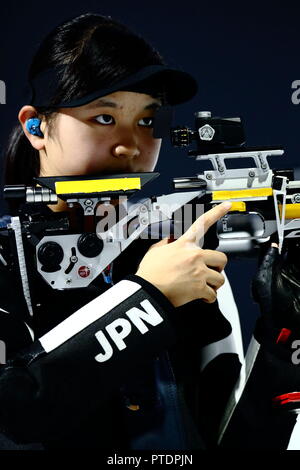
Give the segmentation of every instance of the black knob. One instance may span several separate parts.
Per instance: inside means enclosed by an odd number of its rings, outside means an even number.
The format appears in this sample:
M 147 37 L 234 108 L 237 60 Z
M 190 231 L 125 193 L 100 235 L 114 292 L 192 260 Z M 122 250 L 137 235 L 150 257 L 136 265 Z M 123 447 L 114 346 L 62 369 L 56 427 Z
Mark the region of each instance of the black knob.
M 98 238 L 96 234 L 97 233 L 83 233 L 79 238 L 77 244 L 78 249 L 80 253 L 84 256 L 89 258 L 93 258 L 97 256 L 101 253 L 103 249 L 103 244 L 104 246 L 102 239 Z
M 38 250 L 38 254 L 37 255 L 39 260 L 42 265 L 42 270 L 48 272 L 54 272 L 60 269 L 60 264 L 64 257 L 64 253 L 62 247 L 58 243 L 51 241 L 43 243 Z

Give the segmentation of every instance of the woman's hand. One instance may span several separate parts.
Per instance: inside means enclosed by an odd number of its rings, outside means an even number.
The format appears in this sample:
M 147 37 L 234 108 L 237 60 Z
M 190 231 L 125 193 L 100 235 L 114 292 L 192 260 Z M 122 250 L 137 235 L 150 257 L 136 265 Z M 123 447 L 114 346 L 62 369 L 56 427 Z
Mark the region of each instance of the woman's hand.
M 199 241 L 210 227 L 229 211 L 231 204 L 226 202 L 218 205 L 197 219 L 191 227 L 178 239 L 172 243 L 160 242 L 147 252 L 141 262 L 138 270 L 136 274 L 153 284 L 156 287 L 168 298 L 175 307 L 177 307 L 196 299 L 201 299 L 209 303 L 215 302 L 217 295 L 216 290 L 224 284 L 224 278 L 222 272 L 227 262 L 227 258 L 225 254 L 221 252 L 199 248 Z

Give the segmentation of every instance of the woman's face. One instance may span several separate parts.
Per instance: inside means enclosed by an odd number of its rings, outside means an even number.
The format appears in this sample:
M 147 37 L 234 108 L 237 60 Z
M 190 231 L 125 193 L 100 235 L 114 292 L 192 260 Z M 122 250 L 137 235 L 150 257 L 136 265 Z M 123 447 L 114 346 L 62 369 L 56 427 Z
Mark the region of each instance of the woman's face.
M 80 107 L 61 109 L 55 117 L 50 134 L 47 125 L 43 122 L 41 128 L 44 134 L 44 144 L 40 150 L 40 176 L 84 175 L 102 173 L 148 172 L 154 170 L 158 157 L 161 143 L 161 139 L 154 139 L 152 135 L 152 123 L 155 110 L 161 106 L 159 100 L 148 95 L 134 92 L 118 91 Z

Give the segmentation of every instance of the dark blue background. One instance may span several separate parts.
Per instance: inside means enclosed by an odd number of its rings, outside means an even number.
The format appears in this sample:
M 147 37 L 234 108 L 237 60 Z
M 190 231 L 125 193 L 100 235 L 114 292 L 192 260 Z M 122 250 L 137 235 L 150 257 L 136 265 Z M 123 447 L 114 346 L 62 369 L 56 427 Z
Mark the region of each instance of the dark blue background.
M 292 81 L 300 79 L 299 62 L 299 16 L 300 8 L 288 2 L 246 3 L 186 1 L 153 1 L 149 2 L 133 0 L 108 2 L 100 1 L 70 2 L 54 0 L 48 2 L 33 1 L 2 3 L 0 9 L 0 80 L 5 80 L 7 93 L 6 104 L 0 106 L 0 147 L 4 145 L 10 129 L 15 122 L 18 109 L 22 103 L 27 66 L 33 53 L 44 34 L 59 22 L 88 11 L 109 15 L 124 22 L 158 48 L 170 64 L 191 72 L 198 79 L 200 87 L 198 95 L 189 103 L 179 106 L 176 112 L 176 123 L 193 125 L 193 112 L 201 110 L 210 110 L 216 116 L 243 116 L 248 145 L 282 145 L 286 148 L 285 157 L 278 157 L 273 166 L 298 167 L 300 146 L 299 139 L 299 126 L 300 106 L 292 103 Z M 250 281 L 256 268 L 256 260 L 239 260 L 229 262 L 228 272 L 240 311 L 245 345 L 248 342 L 258 311 L 250 296 Z M 171 177 L 201 172 L 201 168 L 185 156 L 185 151 L 174 149 L 165 141 L 162 151 L 158 169 L 163 175 L 155 184 L 154 191 L 165 192 L 170 190 Z

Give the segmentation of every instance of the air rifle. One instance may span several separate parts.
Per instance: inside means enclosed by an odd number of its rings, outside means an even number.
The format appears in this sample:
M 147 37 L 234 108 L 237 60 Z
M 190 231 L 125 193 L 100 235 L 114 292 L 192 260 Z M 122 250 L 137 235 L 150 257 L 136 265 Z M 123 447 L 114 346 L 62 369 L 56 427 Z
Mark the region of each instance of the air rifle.
M 189 205 L 198 207 L 197 216 L 214 205 L 226 200 L 232 201 L 232 210 L 216 224 L 220 250 L 229 252 L 250 250 L 253 243 L 259 244 L 269 239 L 274 234 L 278 234 L 279 250 L 282 250 L 285 240 L 297 239 L 300 233 L 300 181 L 293 181 L 293 170 L 271 170 L 268 161 L 269 156 L 283 156 L 283 148 L 246 148 L 241 118 L 212 118 L 209 112 L 196 113 L 195 130 L 184 127 L 171 129 L 172 145 L 183 147 L 196 142 L 196 149 L 189 151 L 189 155 L 198 161 L 209 160 L 213 168 L 191 177 L 179 177 L 174 179 L 175 193 L 139 198 L 140 191 L 144 185 L 157 177 L 159 173 L 142 173 L 110 175 L 65 177 L 37 177 L 32 187 L 21 185 L 4 187 L 5 198 L 35 206 L 56 204 L 59 198 L 69 206 L 80 206 L 83 216 L 82 230 L 70 233 L 68 213 L 55 213 L 47 218 L 44 213 L 30 214 L 23 212 L 11 219 L 11 223 L 4 229 L 15 244 L 15 260 L 18 265 L 28 309 L 32 312 L 26 264 L 26 250 L 29 243 L 33 250 L 37 271 L 53 289 L 69 289 L 87 286 L 117 258 L 134 240 L 147 234 L 152 227 L 160 227 L 160 237 L 168 236 L 179 211 Z M 118 212 L 118 217 L 108 221 L 107 228 L 103 222 L 103 214 L 114 206 L 113 201 L 119 201 L 119 206 L 126 209 Z M 226 168 L 227 160 L 250 158 L 255 162 L 251 168 L 237 166 L 232 169 Z M 101 220 L 97 222 L 99 214 Z

